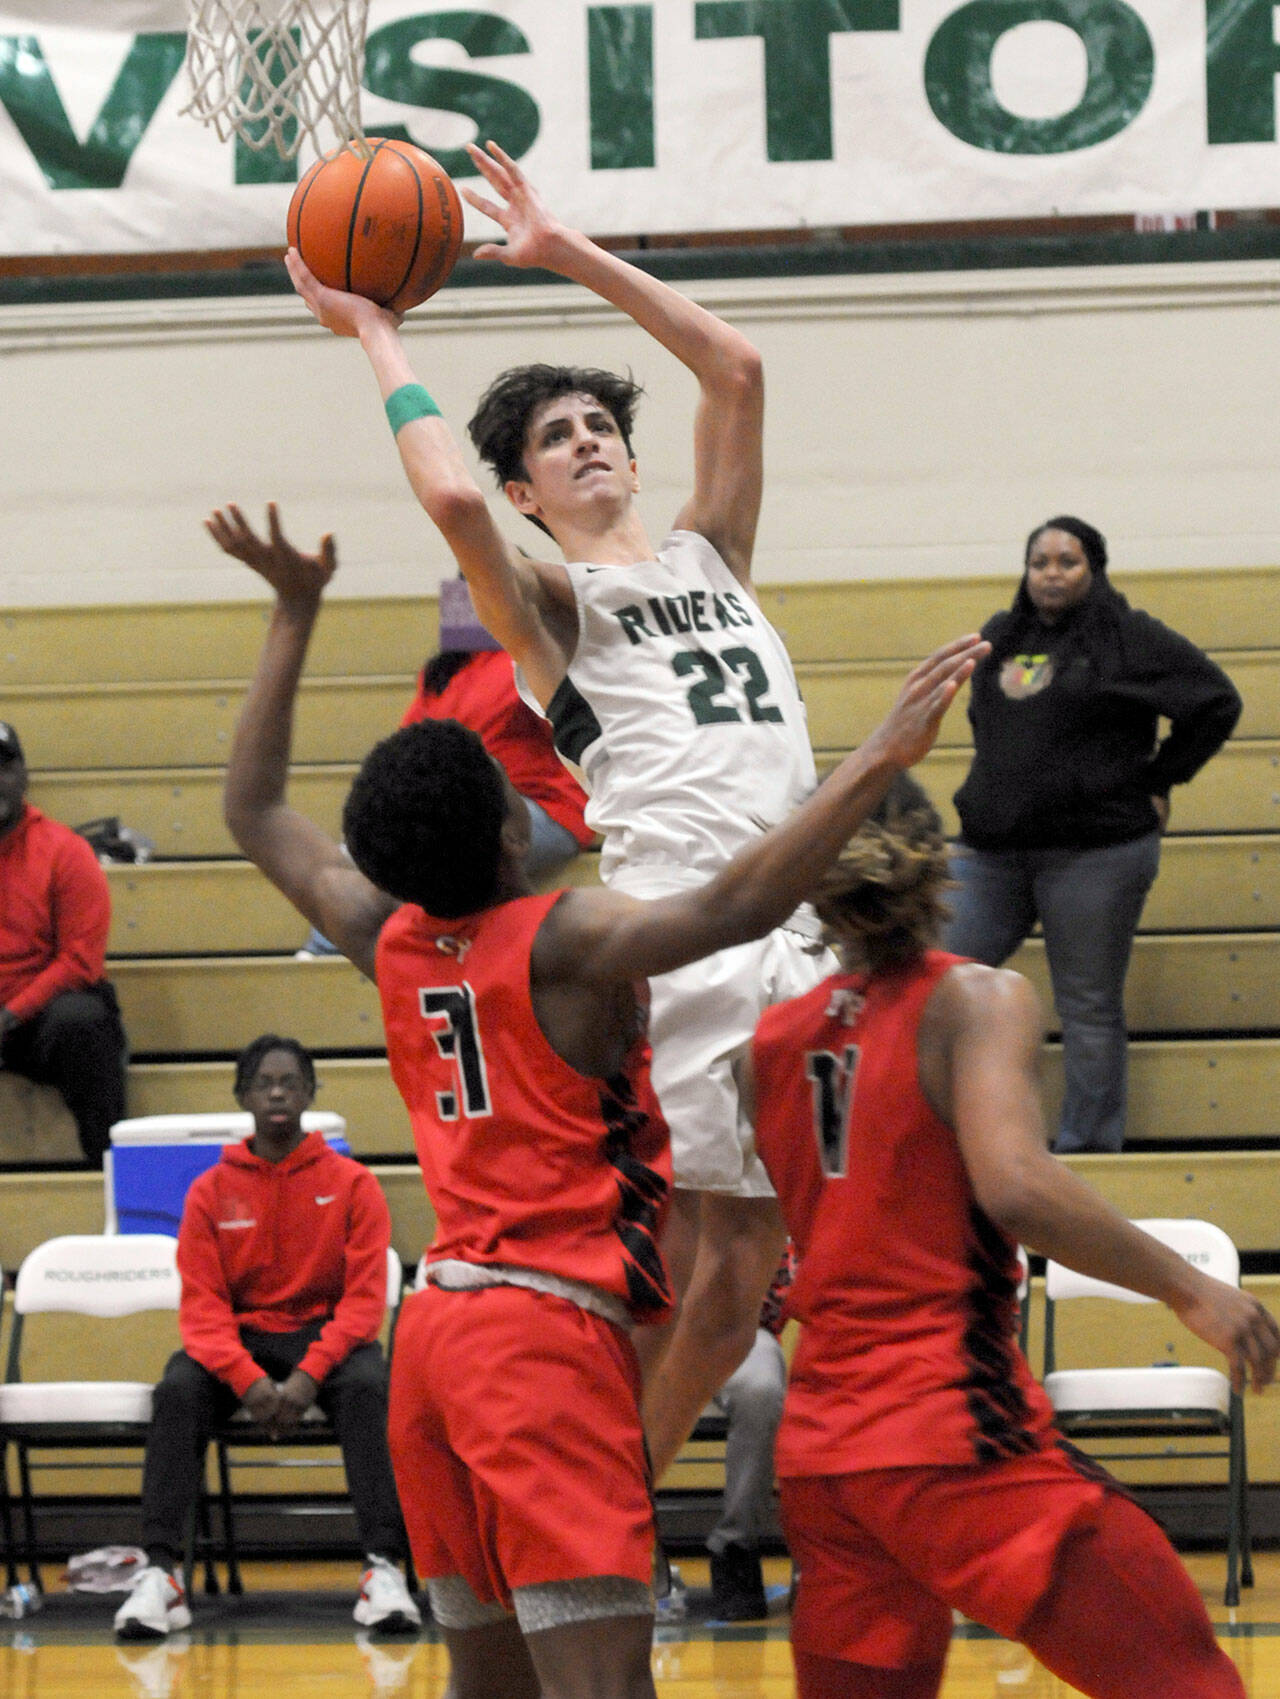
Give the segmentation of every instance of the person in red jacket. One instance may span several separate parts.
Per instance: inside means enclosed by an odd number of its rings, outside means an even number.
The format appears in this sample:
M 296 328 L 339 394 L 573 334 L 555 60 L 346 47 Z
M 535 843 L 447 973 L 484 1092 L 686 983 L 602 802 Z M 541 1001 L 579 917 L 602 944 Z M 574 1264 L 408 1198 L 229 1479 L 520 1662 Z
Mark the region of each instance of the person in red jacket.
M 1227 1357 L 1235 1390 L 1270 1384 L 1280 1355 L 1280 1328 L 1254 1296 L 1210 1277 L 1125 1219 L 1049 1151 L 1037 1084 L 1044 1017 L 1025 978 L 935 949 L 950 878 L 940 820 L 919 785 L 902 773 L 827 876 L 814 902 L 844 966 L 808 994 L 765 1011 L 751 1048 L 756 1137 L 799 1254 L 787 1312 L 801 1324 L 776 1449 L 783 1524 L 800 1579 L 790 1633 L 799 1699 L 933 1699 L 941 1687 L 954 1610 L 1024 1645 L 1071 1690 L 1096 1699 L 1245 1699 L 1239 1674 L 1214 1635 L 1200 1595 L 1161 1530 L 1100 1466 L 1068 1446 L 1017 1342 L 1018 1245 L 1166 1304 L 1196 1336 Z
M 114 989 L 105 976 L 105 954 L 110 921 L 110 897 L 106 878 L 87 840 L 25 801 L 29 772 L 15 727 L 0 720 L 0 1067 L 59 1089 L 73 1115 L 86 1161 L 100 1168 L 112 1124 L 124 1116 L 126 1042 Z
M 525 868 L 533 881 L 552 876 L 595 840 L 596 835 L 584 821 L 587 795 L 555 749 L 550 722 L 534 712 L 518 695 L 513 661 L 479 621 L 465 580 L 460 577 L 442 582 L 439 593 L 439 649 L 425 661 L 415 693 L 402 717 L 401 728 L 428 719 L 454 719 L 478 733 L 488 753 L 503 767 L 527 809 L 531 828 Z M 299 958 L 338 954 L 336 947 L 316 928 L 311 928 Z
M 216 541 L 270 583 L 277 602 L 231 746 L 223 813 L 238 847 L 378 985 L 393 1077 L 406 1105 L 436 1224 L 424 1289 L 407 1299 L 399 1324 L 391 1390 L 391 1448 L 417 1565 L 450 1656 L 450 1693 L 470 1699 L 653 1699 L 651 1566 L 654 1530 L 631 1325 L 669 1316 L 673 1291 L 659 1240 L 673 1173 L 666 1128 L 648 1072 L 646 977 L 767 933 L 787 917 L 899 769 L 921 758 L 983 645 L 968 637 L 944 647 L 911 673 L 887 719 L 784 824 L 758 836 L 702 887 L 647 902 L 601 888 L 533 893 L 527 872 L 528 810 L 477 734 L 451 720 L 416 723 L 383 740 L 364 760 L 342 811 L 349 855 L 286 801 L 295 696 L 324 589 L 337 564 L 331 537 L 309 556 L 287 544 L 273 508 L 265 544 L 232 507 L 207 521 Z
M 403 727 L 427 718 L 453 718 L 477 732 L 489 753 L 503 767 L 530 814 L 531 837 L 525 866 L 533 880 L 550 874 L 596 840 L 594 832 L 585 823 L 586 793 L 555 750 L 550 722 L 533 711 L 517 694 L 513 660 L 478 620 L 465 578 L 445 580 L 439 590 L 440 646 L 423 667 L 418 688 L 400 723 Z
M 114 1621 L 121 1639 L 155 1639 L 191 1622 L 178 1574 L 187 1521 L 198 1496 L 208 1436 L 239 1407 L 273 1437 L 285 1437 L 314 1403 L 331 1418 L 342 1449 L 350 1497 L 368 1562 L 355 1610 L 356 1622 L 383 1631 L 418 1628 L 422 1619 L 395 1566 L 407 1544 L 387 1446 L 387 1367 L 377 1339 L 385 1311 L 390 1217 L 381 1189 L 368 1168 L 330 1149 L 320 1132 L 305 1133 L 301 1120 L 315 1093 L 312 1057 L 296 1040 L 267 1033 L 253 1041 L 237 1059 L 235 1098 L 253 1116 L 254 1132 L 246 1142 L 226 1145 L 219 1162 L 196 1179 L 187 1194 L 178 1236 L 181 1350 L 171 1357 L 156 1391 L 142 1477 L 142 1539 L 149 1559 Z

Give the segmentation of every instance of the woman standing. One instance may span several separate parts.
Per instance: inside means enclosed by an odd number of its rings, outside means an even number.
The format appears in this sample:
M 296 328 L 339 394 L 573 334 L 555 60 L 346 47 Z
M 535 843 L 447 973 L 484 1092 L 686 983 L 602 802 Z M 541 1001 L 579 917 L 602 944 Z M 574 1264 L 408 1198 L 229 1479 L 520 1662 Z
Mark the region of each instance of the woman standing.
M 1040 921 L 1063 1039 L 1065 1094 L 1056 1151 L 1120 1150 L 1125 1135 L 1127 1050 L 1122 992 L 1134 935 L 1159 860 L 1159 839 L 1169 820 L 1169 788 L 1191 779 L 1228 738 L 1240 715 L 1240 697 L 1223 671 L 1193 644 L 1130 604 L 1108 581 L 1106 540 L 1094 527 L 1074 517 L 1058 516 L 1036 528 L 1026 544 L 1024 576 L 1010 609 L 994 616 L 982 629 L 993 648 L 973 676 L 969 713 L 975 744 L 973 764 L 955 799 L 961 822 L 961 851 L 955 858 L 956 891 L 946 948 L 994 966 L 1006 960 Z M 1161 717 L 1171 722 L 1167 737 L 1157 740 Z

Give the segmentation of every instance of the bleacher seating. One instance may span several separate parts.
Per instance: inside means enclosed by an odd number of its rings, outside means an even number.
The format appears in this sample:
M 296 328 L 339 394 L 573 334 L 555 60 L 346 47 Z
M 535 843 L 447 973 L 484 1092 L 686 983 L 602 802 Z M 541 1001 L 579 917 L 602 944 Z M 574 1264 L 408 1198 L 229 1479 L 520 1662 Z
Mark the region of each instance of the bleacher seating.
M 404 1114 L 386 1071 L 375 990 L 343 961 L 295 961 L 306 927 L 253 869 L 237 858 L 220 819 L 221 774 L 241 695 L 262 635 L 265 603 L 196 606 L 13 610 L 0 616 L 4 715 L 20 726 L 32 769 L 32 799 L 69 824 L 112 813 L 155 841 L 156 862 L 110 870 L 114 907 L 110 970 L 119 990 L 131 1043 L 130 1114 L 180 1113 L 229 1105 L 229 1056 L 258 1029 L 292 1030 L 321 1053 L 319 1105 L 343 1112 L 355 1154 L 375 1165 L 390 1198 L 397 1252 L 414 1264 L 431 1226 Z M 1280 915 L 1280 646 L 1264 646 L 1280 626 L 1280 568 L 1203 573 L 1151 572 L 1118 580 L 1131 599 L 1204 645 L 1239 683 L 1246 708 L 1237 736 L 1191 785 L 1175 792 L 1170 838 L 1136 946 L 1129 988 L 1132 1153 L 1072 1160 L 1129 1215 L 1205 1215 L 1228 1230 L 1246 1256 L 1280 1258 L 1280 1219 L 1270 1207 L 1280 1180 L 1280 985 L 1273 965 Z M 796 660 L 822 770 L 880 716 L 908 662 L 1008 603 L 1008 579 L 765 587 L 761 597 Z M 435 646 L 435 606 L 398 598 L 329 603 L 318 628 L 301 697 L 292 800 L 331 831 L 359 755 L 397 722 L 422 659 Z M 0 1264 L 11 1271 L 31 1245 L 57 1232 L 101 1230 L 101 1180 L 82 1173 L 0 1172 Z M 0 1077 L 0 1161 L 76 1156 L 74 1132 L 55 1095 Z M 920 774 L 946 817 L 969 758 L 968 724 L 958 708 Z M 1251 1420 L 1254 1479 L 1280 1483 L 1280 1398 L 1266 1399 Z M 1047 991 L 1041 947 L 1032 941 L 1017 962 Z M 1280 1275 L 1260 1272 L 1245 1281 L 1280 1309 Z M 1058 1051 L 1049 1043 L 1045 1083 L 1051 1112 L 1061 1088 Z M 581 856 L 570 877 L 594 880 L 595 859 Z

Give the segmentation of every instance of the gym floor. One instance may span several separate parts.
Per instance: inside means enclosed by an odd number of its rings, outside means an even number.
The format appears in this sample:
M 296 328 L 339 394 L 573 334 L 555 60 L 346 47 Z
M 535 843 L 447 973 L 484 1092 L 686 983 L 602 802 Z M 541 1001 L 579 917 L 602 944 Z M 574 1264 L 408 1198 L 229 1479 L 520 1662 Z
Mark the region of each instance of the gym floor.
M 359 1574 L 352 1563 L 246 1564 L 243 1598 L 193 1599 L 193 1630 L 156 1646 L 116 1646 L 110 1620 L 119 1598 L 59 1593 L 52 1569 L 46 1578 L 51 1590 L 45 1609 L 31 1618 L 0 1624 L 0 1696 L 9 1699 L 278 1699 L 290 1689 L 331 1699 L 442 1699 L 448 1675 L 445 1651 L 430 1628 L 417 1641 L 372 1640 L 355 1629 L 350 1616 Z M 785 1559 L 766 1560 L 766 1580 L 776 1598 L 768 1623 L 714 1627 L 706 1624 L 706 1562 L 679 1558 L 678 1565 L 691 1594 L 689 1618 L 656 1629 L 653 1667 L 662 1699 L 790 1699 L 794 1691 L 787 1643 L 786 1588 L 790 1569 Z M 1223 1558 L 1216 1554 L 1192 1554 L 1187 1560 L 1224 1644 L 1239 1666 L 1250 1699 L 1271 1699 L 1280 1692 L 1280 1551 L 1256 1554 L 1257 1583 L 1234 1612 L 1222 1606 Z M 942 1699 L 1068 1699 L 1075 1692 L 1045 1672 L 1023 1649 L 958 1623 Z

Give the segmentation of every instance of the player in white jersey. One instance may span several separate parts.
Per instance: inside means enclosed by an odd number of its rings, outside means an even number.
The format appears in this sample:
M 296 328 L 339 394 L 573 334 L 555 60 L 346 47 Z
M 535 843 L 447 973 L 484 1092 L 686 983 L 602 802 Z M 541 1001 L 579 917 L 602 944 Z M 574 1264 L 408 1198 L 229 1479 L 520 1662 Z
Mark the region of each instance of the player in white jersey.
M 607 884 L 626 870 L 655 866 L 690 874 L 694 881 L 713 872 L 761 831 L 781 820 L 817 784 L 804 710 L 789 657 L 771 624 L 705 538 L 691 530 L 670 534 L 652 559 L 633 565 L 566 564 L 578 614 L 578 640 L 564 678 L 547 708 L 561 752 L 582 767 L 589 784 L 588 823 L 604 836 L 601 872 Z
M 287 261 L 295 286 L 322 325 L 359 339 L 378 380 L 409 483 L 467 577 L 479 618 L 517 661 L 524 687 L 553 721 L 561 750 L 582 760 L 593 795 L 588 819 L 606 834 L 604 873 L 615 887 L 650 897 L 703 878 L 751 837 L 777 822 L 815 781 L 804 716 L 790 665 L 749 586 L 762 483 L 763 385 L 759 354 L 743 336 L 708 311 L 553 219 L 510 156 L 492 143 L 469 154 L 496 198 L 462 190 L 469 202 L 503 227 L 506 243 L 481 245 L 476 258 L 557 272 L 620 308 L 691 371 L 700 387 L 693 442 L 693 488 L 661 550 L 654 550 L 634 502 L 639 486 L 629 435 L 638 386 L 615 374 L 551 366 L 520 367 L 492 384 L 471 424 L 471 435 L 515 508 L 554 539 L 568 565 L 532 560 L 503 538 L 449 428 L 408 362 L 395 316 L 370 301 L 321 286 L 292 250 Z M 808 988 L 824 971 L 799 918 L 794 928 L 654 984 L 654 1080 L 673 1131 L 677 1190 L 664 1247 L 684 1303 L 676 1327 L 646 1365 L 645 1424 L 657 1472 L 674 1457 L 705 1402 L 745 1357 L 781 1243 L 780 1216 L 739 1115 L 728 1058 L 750 1035 L 763 1004 Z

